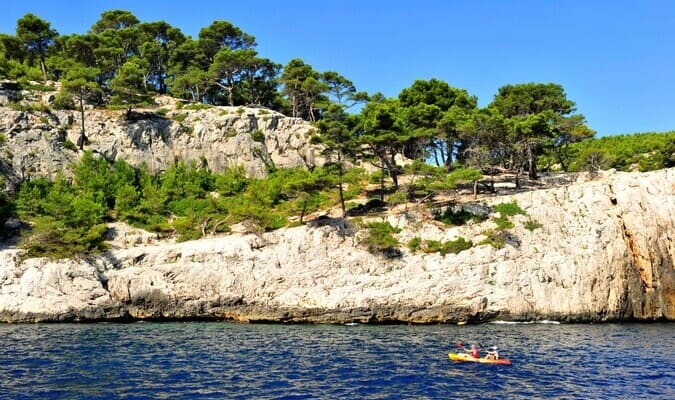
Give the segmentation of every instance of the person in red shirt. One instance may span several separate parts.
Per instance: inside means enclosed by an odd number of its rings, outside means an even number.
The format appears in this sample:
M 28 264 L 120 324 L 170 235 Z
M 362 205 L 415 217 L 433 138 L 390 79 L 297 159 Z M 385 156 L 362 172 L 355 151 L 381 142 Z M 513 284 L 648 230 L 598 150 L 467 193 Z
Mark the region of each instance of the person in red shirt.
M 471 349 L 469 353 L 473 358 L 479 358 L 480 354 L 478 348 L 474 345 L 472 343 L 471 348 Z

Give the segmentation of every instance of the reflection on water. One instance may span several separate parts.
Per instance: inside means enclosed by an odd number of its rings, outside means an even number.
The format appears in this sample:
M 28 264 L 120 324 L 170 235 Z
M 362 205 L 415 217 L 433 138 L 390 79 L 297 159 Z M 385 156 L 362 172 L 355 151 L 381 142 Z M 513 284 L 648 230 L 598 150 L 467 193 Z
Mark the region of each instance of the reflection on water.
M 586 325 L 522 324 L 493 324 L 474 326 L 405 326 L 249 325 L 195 322 L 183 323 L 0 325 L 0 398 L 102 398 L 121 397 L 144 398 L 444 398 L 452 397 L 551 398 L 675 398 L 675 331 L 672 324 L 608 324 Z M 485 346 L 499 345 L 501 355 L 512 360 L 513 366 L 450 362 L 446 353 L 456 350 L 457 341 Z

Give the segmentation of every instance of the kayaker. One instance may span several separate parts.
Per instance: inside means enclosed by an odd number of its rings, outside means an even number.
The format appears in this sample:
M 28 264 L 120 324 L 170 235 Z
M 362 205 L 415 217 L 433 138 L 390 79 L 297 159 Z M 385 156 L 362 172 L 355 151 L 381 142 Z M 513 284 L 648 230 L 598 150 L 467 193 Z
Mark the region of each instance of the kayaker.
M 480 354 L 478 349 L 473 343 L 469 352 L 469 354 L 474 358 L 479 358 L 480 356 Z
M 498 349 L 497 346 L 494 346 L 487 351 L 486 359 L 491 359 L 495 360 L 499 359 Z

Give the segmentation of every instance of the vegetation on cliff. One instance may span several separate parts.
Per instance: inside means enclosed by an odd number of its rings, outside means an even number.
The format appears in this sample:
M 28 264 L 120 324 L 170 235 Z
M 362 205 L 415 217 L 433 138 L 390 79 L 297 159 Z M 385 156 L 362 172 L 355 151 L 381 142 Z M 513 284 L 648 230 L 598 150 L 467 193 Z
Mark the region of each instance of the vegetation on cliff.
M 105 221 L 122 220 L 160 233 L 171 233 L 183 240 L 225 231 L 235 224 L 244 223 L 254 230 L 275 229 L 296 220 L 300 224 L 308 213 L 339 204 L 344 217 L 349 213 L 347 201 L 358 194 L 370 195 L 389 205 L 425 200 L 462 182 L 472 182 L 474 193 L 480 189 L 494 191 L 494 175 L 507 172 L 513 175 L 518 188 L 522 174 L 536 180 L 542 171 L 575 171 L 607 168 L 647 170 L 675 166 L 675 132 L 593 139 L 594 134 L 560 85 L 553 83 L 507 84 L 499 89 L 491 103 L 480 109 L 476 97 L 439 79 L 417 80 L 393 98 L 359 92 L 350 80 L 335 71 L 318 72 L 302 60 L 294 58 L 284 67 L 256 53 L 256 38 L 227 21 L 214 21 L 194 39 L 164 21 L 142 22 L 126 10 L 105 11 L 86 34 L 61 35 L 46 21 L 29 13 L 17 22 L 16 35 L 0 34 L 0 78 L 17 81 L 21 89 L 56 92 L 52 104 L 32 104 L 18 97 L 10 106 L 27 112 L 48 113 L 52 107 L 77 109 L 80 119 L 80 135 L 76 145 L 67 141 L 69 149 L 84 151 L 79 163 L 73 167 L 74 178 L 26 180 L 16 195 L 0 197 L 0 221 L 14 215 L 31 222 L 33 235 L 23 240 L 30 254 L 64 255 L 100 251 L 105 245 Z M 317 130 L 313 142 L 320 143 L 330 164 L 313 170 L 270 168 L 268 179 L 249 179 L 240 168 L 212 172 L 206 165 L 187 164 L 179 160 L 163 174 L 153 175 L 143 166 L 130 166 L 121 159 L 111 163 L 87 150 L 86 106 L 124 108 L 128 119 L 139 118 L 133 108 L 153 106 L 156 94 L 169 94 L 191 104 L 186 107 L 198 109 L 220 105 L 265 107 L 312 122 Z M 369 248 L 380 251 L 392 248 L 391 233 L 384 225 L 370 225 Z M 379 191 L 365 192 L 368 176 L 347 169 L 351 165 L 364 163 L 376 166 Z M 472 245 L 464 240 L 451 243 L 413 243 L 409 246 L 430 251 L 452 252 Z M 499 230 L 489 237 L 493 245 L 501 240 Z M 156 116 L 168 113 L 166 109 L 155 109 Z M 405 168 L 400 159 L 413 160 Z M 183 113 L 171 118 L 179 123 Z

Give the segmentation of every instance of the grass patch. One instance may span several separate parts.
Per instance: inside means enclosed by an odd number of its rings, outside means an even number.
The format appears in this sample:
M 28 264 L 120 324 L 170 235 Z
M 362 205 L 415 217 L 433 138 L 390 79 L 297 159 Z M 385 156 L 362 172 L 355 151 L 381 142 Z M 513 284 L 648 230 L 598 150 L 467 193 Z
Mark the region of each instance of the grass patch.
M 443 242 L 436 240 L 430 240 L 424 241 L 421 245 L 422 250 L 426 253 L 439 253 L 444 256 L 448 254 L 457 254 L 472 247 L 473 247 L 473 242 L 462 237 L 457 238 L 459 239 Z
M 181 123 L 187 118 L 188 114 L 186 113 L 177 113 L 179 114 L 175 114 L 172 116 L 172 120 Z
M 50 107 L 45 104 L 41 103 L 11 103 L 10 108 L 15 111 L 31 112 L 32 111 L 43 112 L 47 113 L 51 112 Z
M 182 107 L 187 110 L 200 110 L 209 109 L 213 107 L 214 106 L 206 104 L 200 103 L 193 103 L 185 105 Z
M 490 230 L 482 233 L 487 237 L 478 244 L 480 245 L 489 245 L 496 249 L 501 249 L 505 247 L 506 241 L 505 237 L 501 233 L 500 231 Z
M 516 202 L 510 203 L 501 203 L 494 206 L 495 211 L 497 211 L 503 216 L 514 216 L 519 214 L 522 215 L 526 215 L 525 211 L 518 206 Z
M 542 227 L 542 224 L 537 221 L 532 219 L 528 219 L 524 224 L 524 227 L 529 230 L 532 231 L 536 229 L 538 229 Z
M 501 217 L 495 218 L 492 220 L 496 223 L 499 230 L 511 229 L 515 226 L 513 222 L 509 220 L 507 216 L 503 215 L 499 216 Z
M 414 253 L 420 250 L 422 245 L 422 239 L 419 237 L 415 237 L 408 242 L 408 247 L 410 251 Z
M 462 251 L 470 249 L 473 245 L 472 241 L 464 239 L 466 238 L 461 237 L 457 239 L 452 241 L 448 241 L 443 244 L 439 252 L 444 256 L 451 253 L 453 254 L 457 254 Z

